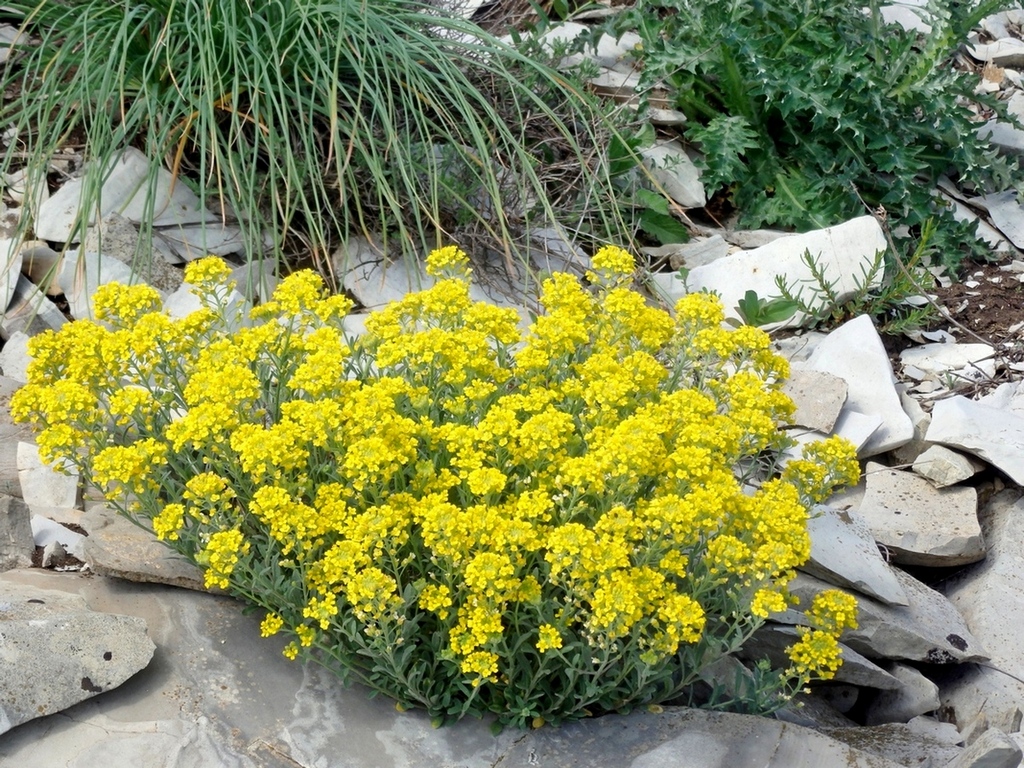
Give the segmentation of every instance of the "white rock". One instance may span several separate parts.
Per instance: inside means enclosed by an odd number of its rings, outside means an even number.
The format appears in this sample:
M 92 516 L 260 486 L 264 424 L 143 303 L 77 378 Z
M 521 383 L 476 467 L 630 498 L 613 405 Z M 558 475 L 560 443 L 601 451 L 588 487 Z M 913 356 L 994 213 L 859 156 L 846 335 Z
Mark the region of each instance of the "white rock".
M 210 255 L 221 256 L 246 252 L 247 242 L 240 228 L 234 225 L 215 221 L 208 221 L 202 224 L 189 226 L 169 225 L 164 226 L 153 232 L 154 240 L 186 261 L 190 261 Z M 265 238 L 264 247 L 268 244 Z
M 794 367 L 827 372 L 845 379 L 849 387 L 847 400 L 844 410 L 882 418 L 882 424 L 869 440 L 860 453 L 865 457 L 889 451 L 910 441 L 914 433 L 910 418 L 903 410 L 894 383 L 894 377 L 888 356 L 870 317 L 863 315 L 847 322 L 828 335 L 817 347 L 806 362 L 795 363 Z
M 793 425 L 806 427 L 827 434 L 831 432 L 847 399 L 848 386 L 844 379 L 824 372 L 797 369 L 792 371 L 790 377 L 783 383 L 782 392 L 791 398 L 796 406 L 795 414 L 790 420 Z
M 905 365 L 913 366 L 934 377 L 947 373 L 956 372 L 969 367 L 981 370 L 989 377 L 994 376 L 996 368 L 994 357 L 995 351 L 991 345 L 979 343 L 932 343 L 909 348 L 900 353 L 900 360 Z
M 64 548 L 66 552 L 83 561 L 85 560 L 85 536 L 67 528 L 63 525 L 40 515 L 36 514 L 31 517 L 31 528 L 35 546 L 47 547 L 54 542 L 60 543 Z
M 700 172 L 695 165 L 680 142 L 671 140 L 640 150 L 640 154 L 653 177 L 669 196 L 683 208 L 700 208 L 706 204 L 706 195 L 703 185 L 700 181 Z
M 26 169 L 20 169 L 5 176 L 5 192 L 17 205 L 24 205 L 27 197 L 26 180 L 28 174 Z M 50 196 L 46 182 L 38 184 L 36 189 L 35 200 L 25 207 L 38 211 L 40 207 Z M 0 34 L 2 34 L 2 28 L 0 28 Z
M 895 762 L 902 766 L 918 768 L 941 768 L 961 753 L 962 749 L 958 745 L 958 740 L 954 740 L 945 732 L 934 733 L 917 728 L 910 723 L 888 723 L 883 725 L 837 728 L 822 728 L 822 732 L 853 747 Z
M 42 241 L 25 241 L 21 247 L 21 253 L 23 258 L 22 273 L 45 292 L 55 295 L 64 292 L 57 282 L 62 255 L 55 251 Z
M 887 604 L 908 605 L 908 599 L 892 569 L 881 556 L 871 532 L 855 513 L 821 505 L 815 507 L 807 522 L 811 543 L 810 560 L 800 569 L 818 578 L 869 595 Z
M 31 337 L 47 330 L 57 330 L 67 322 L 66 318 L 53 302 L 48 299 L 30 280 L 22 275 L 19 280 L 7 309 L 0 317 L 0 325 L 5 335 L 9 337 L 15 333 L 21 333 Z
M 985 546 L 977 516 L 977 491 L 971 487 L 937 489 L 929 481 L 910 472 L 894 470 L 869 462 L 865 472 L 867 478 L 866 493 L 856 514 L 871 530 L 876 540 L 890 551 L 892 560 L 896 563 L 937 567 L 963 565 L 977 561 L 985 557 Z
M 865 719 L 866 725 L 875 725 L 894 722 L 906 722 L 917 716 L 936 711 L 941 705 L 938 686 L 915 668 L 904 664 L 894 663 L 886 670 L 902 684 L 898 690 L 881 692 L 868 708 Z
M 150 220 L 155 229 L 216 221 L 214 214 L 202 208 L 199 198 L 187 185 L 176 180 L 171 173 L 162 167 L 157 171 L 155 189 L 152 198 L 152 208 L 147 210 L 148 180 L 152 161 L 136 148 L 129 148 L 112 162 L 108 175 L 103 183 L 99 209 L 100 219 L 110 213 L 116 213 L 136 224 Z M 82 177 L 67 182 L 42 206 L 35 224 L 35 234 L 41 240 L 67 242 L 79 210 L 83 184 Z M 95 225 L 95 219 L 89 219 L 87 225 Z
M 0 733 L 31 719 L 58 712 L 76 703 L 118 686 L 149 663 L 156 648 L 147 635 L 145 622 L 140 618 L 99 613 L 88 610 L 82 597 L 10 583 L 6 583 L 0 603 L 0 634 L 3 638 L 3 662 L 0 666 L 0 689 L 5 693 L 0 705 Z
M 18 240 L 0 239 L 0 312 L 9 306 L 21 274 L 23 258 Z
M 992 392 L 977 399 L 977 402 L 991 408 L 1012 413 L 1024 417 L 1024 379 L 1001 384 Z
M 958 611 L 944 596 L 898 569 L 892 569 L 909 601 L 907 606 L 885 605 L 864 595 L 858 596 L 858 628 L 844 632 L 842 641 L 869 658 L 901 659 L 938 664 L 946 664 L 987 659 L 987 655 L 980 641 L 974 637 Z M 789 586 L 790 592 L 799 598 L 799 610 L 806 610 L 817 593 L 835 587 L 805 574 L 799 573 Z
M 840 301 L 852 295 L 878 252 L 886 250 L 887 246 L 882 230 L 873 217 L 864 216 L 827 229 L 781 237 L 753 250 L 736 252 L 690 271 L 687 281 L 691 291 L 712 290 L 720 294 L 728 317 L 739 319 L 736 307 L 748 290 L 754 290 L 762 300 L 779 295 L 775 279 L 780 276 L 790 285 L 799 287 L 814 282 L 810 269 L 803 259 L 808 251 L 828 280 L 833 281 Z M 650 276 L 657 289 L 672 303 L 685 293 L 683 285 L 673 274 L 657 273 Z M 805 292 L 805 298 L 818 309 L 823 306 L 821 300 Z M 787 322 L 794 325 L 802 322 L 806 317 L 799 314 Z
M 17 28 L 5 23 L 0 28 L 0 63 L 6 62 L 12 50 L 12 46 L 19 37 L 19 32 Z
M 948 764 L 945 768 L 1017 768 L 1021 765 L 1022 751 L 1019 745 L 1008 735 L 997 729 L 993 728 L 987 731 L 976 741 L 964 750 L 958 757 Z
M 931 34 L 932 26 L 928 22 L 931 18 L 927 7 L 923 7 L 915 3 L 904 2 L 881 6 L 879 10 L 883 21 L 887 24 L 895 24 L 901 26 L 905 31 L 920 32 L 926 35 Z
M 972 199 L 972 203 L 987 210 L 994 226 L 1018 248 L 1024 247 L 1024 213 L 1018 200 L 1015 191 L 1010 190 Z M 1022 135 L 1022 151 L 1024 151 L 1024 135 Z
M 872 439 L 879 431 L 885 422 L 880 414 L 864 414 L 850 408 L 843 408 L 833 428 L 833 433 L 850 441 L 857 450 L 858 456 L 863 457 L 870 455 L 868 446 L 872 444 Z M 870 453 L 874 453 L 874 448 L 870 448 Z
M 978 473 L 983 467 L 980 463 L 976 463 L 964 455 L 938 445 L 933 445 L 919 455 L 913 463 L 913 471 L 932 482 L 935 487 L 942 488 L 964 481 Z
M 732 246 L 719 235 L 715 235 L 706 238 L 694 239 L 687 243 L 674 243 L 656 247 L 647 247 L 640 249 L 644 254 L 658 260 L 667 260 L 674 271 L 683 267 L 690 269 L 708 264 L 729 254 Z
M 46 568 L 55 567 L 56 564 L 64 560 L 68 553 L 62 544 L 58 540 L 54 540 L 44 546 L 41 561 L 41 567 Z
M 95 315 L 93 305 L 94 293 L 99 286 L 115 282 L 127 285 L 137 284 L 142 282 L 127 265 L 116 259 L 100 254 L 71 249 L 62 263 L 58 281 L 62 287 L 69 304 L 71 315 L 76 319 L 93 319 Z
M 958 200 L 947 196 L 945 192 L 942 192 L 952 211 L 954 219 L 963 222 L 977 222 L 977 236 L 991 248 L 994 253 L 1010 253 L 1010 244 L 995 228 L 982 219 L 967 206 Z M 1016 131 L 1012 126 L 999 125 Z M 1024 131 L 1020 138 L 1024 143 Z M 993 134 L 992 143 L 997 143 Z
M 257 261 L 253 260 L 232 270 L 232 279 L 236 281 L 236 287 L 239 291 L 250 303 L 255 304 L 269 301 L 279 282 L 275 272 L 275 266 L 273 260 L 265 259 Z
M 28 381 L 27 367 L 31 361 L 27 348 L 29 338 L 24 332 L 14 332 L 6 341 L 0 351 L 0 369 L 5 377 L 24 383 Z
M 1008 475 L 1017 483 L 1024 483 L 1024 417 L 1011 412 L 1001 411 L 958 395 L 935 402 L 926 438 L 929 442 L 938 443 L 959 448 L 992 464 Z
M 192 291 L 193 286 L 183 282 L 178 289 L 164 300 L 164 310 L 171 318 L 183 318 L 203 307 L 201 300 Z M 238 290 L 232 290 L 228 295 L 226 300 L 224 314 L 228 318 L 234 318 L 240 321 L 246 317 L 251 306 Z
M 901 383 L 897 385 L 901 406 L 911 420 L 913 427 L 913 437 L 911 441 L 893 450 L 892 455 L 897 464 L 912 464 L 922 452 L 923 452 L 931 445 L 924 440 L 931 417 L 929 413 L 925 412 L 918 400 L 908 393 L 906 385 Z
M 1007 38 L 994 41 L 989 44 L 977 44 L 968 46 L 967 50 L 970 55 L 977 60 L 991 63 L 1000 67 L 1021 67 L 1024 63 L 1024 42 L 1016 38 Z
M 79 487 L 79 474 L 70 464 L 65 464 L 61 471 L 43 463 L 39 456 L 38 448 L 34 443 L 18 442 L 17 463 L 23 498 L 28 507 L 57 508 L 73 508 L 77 506 Z

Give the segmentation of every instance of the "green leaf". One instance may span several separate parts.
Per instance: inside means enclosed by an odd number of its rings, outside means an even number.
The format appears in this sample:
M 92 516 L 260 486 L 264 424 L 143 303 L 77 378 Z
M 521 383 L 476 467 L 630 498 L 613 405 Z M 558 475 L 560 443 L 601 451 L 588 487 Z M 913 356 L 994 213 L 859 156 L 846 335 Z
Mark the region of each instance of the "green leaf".
M 686 243 L 689 239 L 689 231 L 679 220 L 668 214 L 661 213 L 648 208 L 641 213 L 639 220 L 639 225 L 642 230 L 656 239 L 662 244 L 675 243 Z

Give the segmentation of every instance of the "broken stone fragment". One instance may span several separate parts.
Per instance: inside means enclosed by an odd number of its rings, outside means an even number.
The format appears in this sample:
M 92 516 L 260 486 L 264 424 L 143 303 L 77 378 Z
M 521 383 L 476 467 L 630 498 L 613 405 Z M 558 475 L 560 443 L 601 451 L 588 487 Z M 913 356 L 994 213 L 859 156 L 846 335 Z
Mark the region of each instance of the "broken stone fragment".
M 148 636 L 145 621 L 139 618 L 92 612 L 82 597 L 6 581 L 0 601 L 0 635 L 3 639 L 3 662 L 0 669 L 0 734 L 31 719 L 61 711 L 83 700 L 117 687 L 148 664 L 156 647 Z

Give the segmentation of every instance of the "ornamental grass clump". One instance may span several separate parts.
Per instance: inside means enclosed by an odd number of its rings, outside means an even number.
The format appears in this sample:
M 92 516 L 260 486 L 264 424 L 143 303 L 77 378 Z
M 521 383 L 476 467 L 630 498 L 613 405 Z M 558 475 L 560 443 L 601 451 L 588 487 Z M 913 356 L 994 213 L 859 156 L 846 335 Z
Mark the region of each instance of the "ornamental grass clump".
M 307 270 L 285 278 L 271 300 L 246 315 L 228 300 L 230 270 L 216 258 L 193 262 L 185 274 L 204 307 L 179 320 L 162 313 L 158 294 L 147 286 L 105 286 L 96 297 L 97 322 L 78 321 L 33 339 L 29 383 L 11 401 L 16 419 L 35 424 L 43 457 L 69 460 L 125 514 L 152 527 L 169 546 L 204 568 L 207 583 L 265 610 L 262 633 L 287 635 L 287 657 L 309 657 L 443 723 L 473 713 L 522 727 L 678 699 L 709 663 L 737 649 L 766 618 L 791 603 L 785 586 L 809 554 L 808 507 L 859 474 L 852 445 L 834 437 L 813 445 L 779 471 L 774 458 L 791 443 L 779 426 L 793 406 L 778 388 L 788 369 L 757 328 L 723 329 L 720 300 L 703 292 L 681 298 L 672 317 L 630 289 L 633 259 L 622 249 L 607 246 L 594 256 L 589 289 L 567 274 L 555 274 L 542 285 L 543 311 L 523 333 L 517 311 L 470 301 L 467 256 L 450 246 L 427 258 L 435 284 L 368 317 L 365 336 L 347 335 L 342 321 L 352 305 Z M 830 678 L 841 661 L 836 638 L 855 623 L 855 602 L 840 592 L 825 592 L 810 607 L 786 668 L 765 676 L 775 706 L 813 677 Z

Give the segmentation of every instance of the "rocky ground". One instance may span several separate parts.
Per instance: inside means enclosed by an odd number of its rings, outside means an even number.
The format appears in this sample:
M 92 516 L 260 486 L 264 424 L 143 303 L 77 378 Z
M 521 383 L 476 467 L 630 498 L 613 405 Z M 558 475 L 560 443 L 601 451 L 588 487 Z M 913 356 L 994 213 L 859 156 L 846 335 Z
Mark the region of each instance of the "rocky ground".
M 287 662 L 276 639 L 260 640 L 257 620 L 228 598 L 204 593 L 199 573 L 80 489 L 77 481 L 40 464 L 30 433 L 11 424 L 4 403 L 25 378 L 26 339 L 71 317 L 88 317 L 95 286 L 113 280 L 147 280 L 164 293 L 169 313 L 184 314 L 194 307 L 179 265 L 201 253 L 234 254 L 239 234 L 207 214 L 184 185 L 162 187 L 152 263 L 135 259 L 142 200 L 133 195 L 146 161 L 130 150 L 108 184 L 110 207 L 82 243 L 66 243 L 77 193 L 72 152 L 67 159 L 70 180 L 45 201 L 33 242 L 0 241 L 7 267 L 0 279 L 0 336 L 0 620 L 0 768 L 32 766 L 440 766 L 744 766 L 929 766 L 1013 768 L 1021 763 L 1024 644 L 1015 628 L 1024 624 L 1024 348 L 1024 255 L 1024 210 L 1011 193 L 972 199 L 951 188 L 942 190 L 965 216 L 980 216 L 992 249 L 992 262 L 969 266 L 962 279 L 922 286 L 922 293 L 943 310 L 926 330 L 882 338 L 871 318 L 862 314 L 827 330 L 776 329 L 777 346 L 793 363 L 788 390 L 799 408 L 790 429 L 799 440 L 840 433 L 858 444 L 865 472 L 859 485 L 819 508 L 811 521 L 812 558 L 792 587 L 803 602 L 832 584 L 851 591 L 861 603 L 860 628 L 844 636 L 846 661 L 837 678 L 773 720 L 668 708 L 533 732 L 492 735 L 486 724 L 473 721 L 438 731 L 417 713 L 401 713 L 360 689 L 344 690 L 324 671 Z M 778 274 L 793 282 L 809 278 L 801 257 L 806 249 L 847 294 L 887 240 L 878 220 L 868 216 L 802 235 L 703 229 L 691 243 L 652 250 L 654 260 L 689 270 L 686 289 L 717 289 L 731 311 L 748 290 L 771 297 Z M 1019 67 L 1024 46 L 1007 32 L 1022 20 L 1008 15 L 986 21 L 985 36 L 965 54 L 979 73 L 979 85 L 1024 108 Z M 334 258 L 345 287 L 366 308 L 378 307 L 428 279 L 400 263 L 386 269 L 355 240 Z M 648 158 L 666 188 L 685 209 L 705 204 L 699 176 L 680 147 L 662 146 Z M 598 49 L 601 87 L 620 89 L 632 77 L 627 40 Z M 584 270 L 588 261 L 552 230 L 534 255 L 537 268 Z M 794 617 L 780 614 L 745 649 L 746 657 L 778 657 L 792 638 Z M 526 309 L 531 299 L 481 263 L 477 297 Z M 239 301 L 256 302 L 272 288 L 271 274 L 239 266 Z M 1024 135 L 1011 126 L 991 124 L 992 140 L 1005 151 L 1024 153 Z M 651 295 L 670 300 L 685 289 L 673 271 L 650 276 Z M 15 179 L 4 188 L 8 205 L 21 204 Z M 16 208 L 0 217 L 12 233 Z

